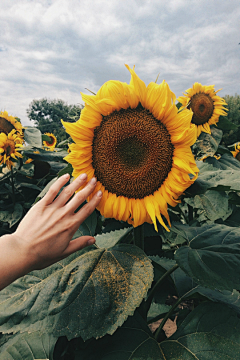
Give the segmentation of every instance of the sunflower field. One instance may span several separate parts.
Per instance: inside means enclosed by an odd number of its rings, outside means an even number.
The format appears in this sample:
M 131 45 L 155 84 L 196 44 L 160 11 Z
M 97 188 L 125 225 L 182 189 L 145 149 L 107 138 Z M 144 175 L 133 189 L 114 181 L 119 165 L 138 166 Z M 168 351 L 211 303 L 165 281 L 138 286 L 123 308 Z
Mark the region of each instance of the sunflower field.
M 80 226 L 73 239 L 82 235 L 95 236 L 96 243 L 43 270 L 36 270 L 17 280 L 0 292 L 0 360 L 31 360 L 35 359 L 68 360 L 198 360 L 240 359 L 240 142 L 226 147 L 220 144 L 224 130 L 233 129 L 233 124 L 225 118 L 229 107 L 224 99 L 217 95 L 213 85 L 206 86 L 196 83 L 177 99 L 166 82 L 145 84 L 130 67 L 126 66 L 132 76 L 129 84 L 118 81 L 107 81 L 96 94 L 82 95 L 85 104 L 79 120 L 74 123 L 62 122 L 69 138 L 59 144 L 52 133 L 42 134 L 36 127 L 23 127 L 20 122 L 5 111 L 0 113 L 0 235 L 13 233 L 28 210 L 44 195 L 59 176 L 69 173 L 73 179 L 85 172 L 90 180 L 94 175 L 97 179 L 96 188 L 87 201 L 100 189 L 103 195 L 98 207 Z M 165 329 L 170 321 L 176 329 L 169 335 Z

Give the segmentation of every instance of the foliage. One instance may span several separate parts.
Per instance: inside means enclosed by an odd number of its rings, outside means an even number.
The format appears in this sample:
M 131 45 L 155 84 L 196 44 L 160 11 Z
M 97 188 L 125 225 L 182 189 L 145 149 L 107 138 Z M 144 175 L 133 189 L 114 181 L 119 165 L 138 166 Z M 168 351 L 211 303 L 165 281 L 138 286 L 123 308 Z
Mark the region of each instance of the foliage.
M 58 99 L 52 100 L 46 98 L 42 98 L 44 99 L 36 100 L 36 99 L 31 102 L 27 111 L 29 119 L 33 121 L 37 127 L 42 133 L 49 132 L 53 133 L 57 138 L 59 143 L 60 142 L 68 138 L 68 136 L 65 131 L 61 123 L 61 119 L 68 122 L 74 122 L 79 119 L 82 107 L 81 105 L 69 105 L 62 100 Z
M 236 96 L 232 96 L 226 95 L 224 98 L 228 105 L 229 112 L 228 110 L 227 120 L 230 122 L 222 129 L 224 133 L 223 135 L 222 142 L 223 145 L 229 145 L 238 142 L 240 138 L 240 95 L 236 94 L 234 95 Z M 223 117 L 220 117 L 220 121 L 222 121 Z
M 88 234 L 95 236 L 97 244 L 86 248 L 43 270 L 34 271 L 19 279 L 0 292 L 0 360 L 38 359 L 73 360 L 118 360 L 149 359 L 153 360 L 192 359 L 240 359 L 240 249 L 239 245 L 240 229 L 239 223 L 240 209 L 240 163 L 225 146 L 220 146 L 222 131 L 213 126 L 211 135 L 203 133 L 193 147 L 193 152 L 197 158 L 205 157 L 204 161 L 196 161 L 200 171 L 198 179 L 186 190 L 177 206 L 169 209 L 172 226 L 169 234 L 158 223 L 159 233 L 155 231 L 153 225 L 145 224 L 135 228 L 124 222 L 103 218 L 96 209 L 79 228 L 74 237 Z M 2 167 L 0 182 L 1 203 L 0 226 L 1 234 L 11 233 L 34 202 L 43 196 L 57 177 L 64 173 L 72 173 L 72 168 L 63 159 L 67 152 L 65 148 L 50 152 L 41 148 L 41 131 L 28 129 L 24 131 L 29 145 L 22 148 L 23 157 L 9 173 Z M 163 329 L 167 319 L 177 317 L 177 330 L 171 337 L 167 338 Z M 148 324 L 163 319 L 155 333 L 151 333 Z M 30 164 L 24 164 L 27 158 L 34 159 Z M 220 126 L 229 126 L 227 121 Z M 40 173 L 35 169 L 41 165 Z

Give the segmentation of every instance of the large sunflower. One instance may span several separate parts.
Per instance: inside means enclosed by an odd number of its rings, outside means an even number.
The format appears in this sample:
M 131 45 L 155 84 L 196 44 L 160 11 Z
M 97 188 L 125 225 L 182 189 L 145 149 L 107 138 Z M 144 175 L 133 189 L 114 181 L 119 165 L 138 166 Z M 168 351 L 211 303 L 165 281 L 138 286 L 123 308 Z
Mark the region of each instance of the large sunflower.
M 17 152 L 18 148 L 22 146 L 22 141 L 18 134 L 17 135 L 16 130 L 12 130 L 7 136 L 4 132 L 0 133 L 0 164 L 6 164 L 10 170 L 12 166 L 17 158 L 18 157 L 22 157 L 22 155 Z
M 170 90 L 168 84 L 164 81 L 159 85 L 151 82 L 147 87 L 134 71 L 126 65 L 131 74 L 131 80 L 129 85 L 118 81 L 107 81 L 94 96 L 81 94 L 85 104 L 80 119 L 75 123 L 62 122 L 65 128 L 75 143 L 70 145 L 70 154 L 65 158 L 73 167 L 73 176 L 77 177 L 80 173 L 87 173 L 89 179 L 95 175 L 98 181 L 94 193 L 101 189 L 103 195 L 98 208 L 105 217 L 126 221 L 136 227 L 146 222 L 153 223 L 157 230 L 156 219 L 168 230 L 166 225 L 162 218 L 162 214 L 170 225 L 167 209 L 167 205 L 176 206 L 179 201 L 177 197 L 196 180 L 198 171 L 190 147 L 196 140 L 195 126 L 191 123 L 192 111 L 187 109 L 179 112 L 175 104 L 176 97 Z M 88 199 L 92 198 L 93 194 Z
M 22 141 L 23 143 L 23 132 L 21 123 L 15 118 L 12 116 L 8 115 L 8 112 L 6 111 L 2 112 L 0 112 L 0 133 L 5 133 L 6 135 L 10 133 L 12 130 L 16 130 L 16 131 L 19 135 L 19 137 Z
M 46 132 L 48 133 L 44 133 L 44 135 L 47 135 L 50 139 L 50 141 L 43 141 L 43 145 L 49 148 L 49 150 L 54 150 L 55 147 L 57 143 L 57 139 L 54 134 L 50 133 Z
M 240 161 L 240 143 L 236 143 L 235 145 L 235 149 L 236 150 L 232 151 L 231 152 L 236 159 Z
M 225 110 L 228 110 L 223 106 L 227 104 L 224 99 L 216 95 L 221 89 L 217 91 L 214 90 L 214 85 L 204 86 L 199 83 L 194 83 L 192 88 L 188 89 L 185 94 L 177 99 L 182 105 L 180 110 L 186 107 L 193 111 L 192 123 L 196 125 L 197 129 L 197 137 L 203 132 L 211 134 L 210 125 L 216 124 L 219 120 L 220 115 L 226 116 L 227 114 Z

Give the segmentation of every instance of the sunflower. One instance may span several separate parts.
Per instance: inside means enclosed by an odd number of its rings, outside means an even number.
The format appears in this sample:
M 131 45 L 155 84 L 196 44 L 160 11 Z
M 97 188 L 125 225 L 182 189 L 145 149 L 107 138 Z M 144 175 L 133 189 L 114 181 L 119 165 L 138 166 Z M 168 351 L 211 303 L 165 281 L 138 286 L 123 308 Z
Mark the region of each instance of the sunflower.
M 18 157 L 22 157 L 22 155 L 16 151 L 19 149 L 17 148 L 22 146 L 21 139 L 17 133 L 16 134 L 16 130 L 12 130 L 7 136 L 4 132 L 0 133 L 0 164 L 6 164 L 10 170 L 12 166 L 17 158 Z
M 99 90 L 96 95 L 81 95 L 86 104 L 77 123 L 62 122 L 66 130 L 75 142 L 69 146 L 70 152 L 65 159 L 73 166 L 73 177 L 77 177 L 81 173 L 86 173 L 89 179 L 94 176 L 98 179 L 94 193 L 89 196 L 88 201 L 92 198 L 93 194 L 100 190 L 103 194 L 98 208 L 102 215 L 109 218 L 126 221 L 136 227 L 146 222 L 153 223 L 157 231 L 156 218 L 169 231 L 162 217 L 163 214 L 170 227 L 170 221 L 167 209 L 168 204 L 175 207 L 179 202 L 178 198 L 196 179 L 198 172 L 190 147 L 196 140 L 195 126 L 191 123 L 192 111 L 187 109 L 179 112 L 175 104 L 176 97 L 170 90 L 168 84 L 164 81 L 159 85 L 151 82 L 147 87 L 134 71 L 126 65 L 131 74 L 131 80 L 129 85 L 118 81 L 108 81 Z
M 235 151 L 231 151 L 232 155 L 233 153 L 234 158 L 235 158 L 240 161 L 240 143 L 236 143 L 235 146 Z
M 48 141 L 43 141 L 43 145 L 49 148 L 51 149 L 48 149 L 52 151 L 55 147 L 57 143 L 57 138 L 51 133 L 47 133 L 49 132 L 43 134 L 46 135 L 52 140 Z
M 220 115 L 225 116 L 227 115 L 225 106 L 223 105 L 227 105 L 224 99 L 216 95 L 221 89 L 217 91 L 214 90 L 214 85 L 204 86 L 199 83 L 194 83 L 192 88 L 188 89 L 185 94 L 177 99 L 182 105 L 181 110 L 186 107 L 193 111 L 192 123 L 196 125 L 197 137 L 203 132 L 211 134 L 210 125 L 216 124 L 219 120 Z
M 204 162 L 207 158 L 212 157 L 213 157 L 217 160 L 218 160 L 222 157 L 220 156 L 218 156 L 214 154 L 215 155 L 207 155 L 203 156 L 200 160 L 199 158 L 199 161 L 203 161 Z
M 7 136 L 14 128 L 19 135 L 20 136 L 18 136 L 21 141 L 22 144 L 23 140 L 23 132 L 21 123 L 15 118 L 12 116 L 8 115 L 8 112 L 6 111 L 2 112 L 0 112 L 0 133 L 5 133 Z

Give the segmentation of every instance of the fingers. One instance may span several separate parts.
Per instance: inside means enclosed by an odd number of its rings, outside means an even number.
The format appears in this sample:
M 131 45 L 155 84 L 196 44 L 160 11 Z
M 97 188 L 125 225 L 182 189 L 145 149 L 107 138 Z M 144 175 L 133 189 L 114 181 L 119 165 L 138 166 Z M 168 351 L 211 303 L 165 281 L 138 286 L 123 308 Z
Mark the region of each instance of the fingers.
M 70 177 L 69 174 L 64 174 L 66 175 L 61 176 L 50 188 L 46 194 L 41 201 L 41 202 L 43 205 L 47 205 L 51 204 L 56 197 L 59 192 L 64 185 L 68 182 Z
M 71 241 L 70 242 L 68 246 L 62 254 L 63 259 L 64 258 L 77 251 L 87 246 L 93 245 L 95 243 L 95 239 L 93 237 L 89 236 L 82 236 L 80 237 L 75 239 Z
M 87 175 L 83 173 L 74 180 L 71 184 L 64 188 L 60 195 L 58 197 L 54 202 L 54 205 L 61 207 L 65 205 L 74 194 L 76 190 L 77 190 L 84 184 L 87 179 Z
M 74 216 L 79 225 L 78 226 L 84 221 L 85 221 L 87 217 L 91 215 L 91 214 L 95 209 L 98 205 L 101 200 L 102 196 L 102 192 L 100 191 L 98 191 L 89 202 L 82 207 Z
M 75 195 L 69 202 L 66 206 L 66 210 L 73 213 L 87 198 L 94 190 L 96 186 L 97 181 L 96 178 L 92 178 L 82 190 L 75 194 Z

